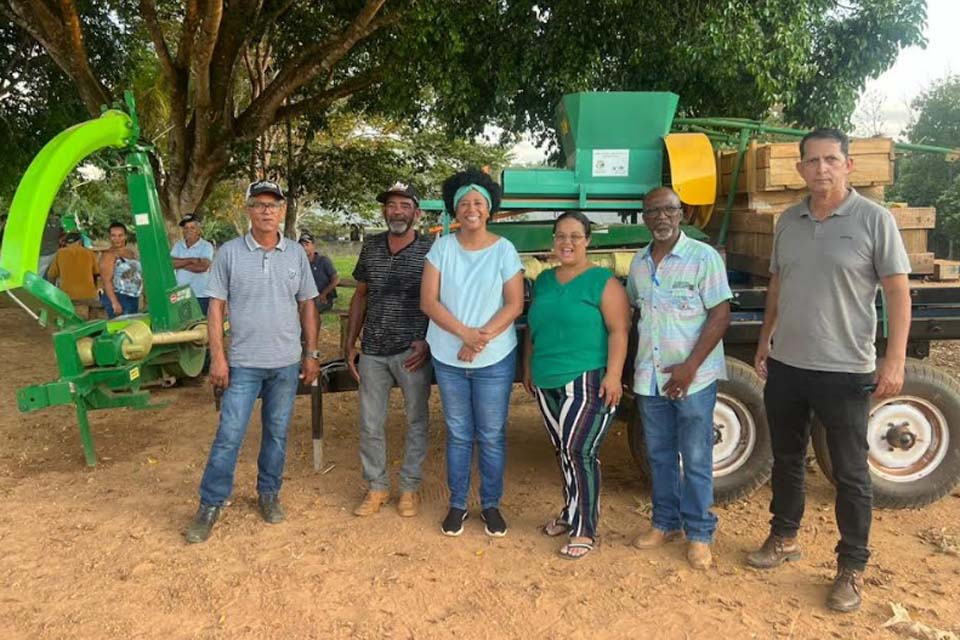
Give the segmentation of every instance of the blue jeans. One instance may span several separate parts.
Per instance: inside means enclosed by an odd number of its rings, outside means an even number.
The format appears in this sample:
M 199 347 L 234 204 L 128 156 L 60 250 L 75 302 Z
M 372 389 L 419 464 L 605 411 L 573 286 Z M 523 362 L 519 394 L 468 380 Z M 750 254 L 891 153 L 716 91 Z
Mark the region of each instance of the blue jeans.
M 115 293 L 118 301 L 121 307 L 121 315 L 136 314 L 139 310 L 139 297 L 131 296 L 119 293 Z M 117 316 L 113 310 L 112 304 L 106 293 L 100 293 L 100 301 L 109 319 L 111 319 Z
M 466 368 L 447 365 L 433 358 L 434 370 L 441 397 L 447 430 L 446 443 L 447 482 L 451 494 L 449 503 L 452 508 L 467 509 L 474 442 L 478 445 L 478 463 L 481 481 L 481 508 L 498 507 L 503 493 L 503 477 L 505 465 L 505 433 L 509 404 L 516 368 L 516 348 L 510 354 L 495 364 L 478 368 Z
M 297 392 L 300 364 L 296 363 L 289 366 L 273 369 L 230 367 L 229 384 L 222 395 L 219 427 L 211 449 L 200 487 L 201 502 L 206 505 L 219 506 L 225 502 L 232 490 L 236 462 L 256 400 L 261 395 L 262 438 L 258 462 L 257 492 L 262 495 L 276 494 L 280 491 L 285 460 L 287 432 Z
M 651 470 L 653 512 L 652 527 L 667 532 L 683 530 L 690 541 L 711 543 L 718 519 L 710 510 L 713 503 L 713 457 L 714 435 L 713 413 L 716 400 L 717 386 L 716 381 L 705 388 L 678 401 L 659 396 L 636 396 L 643 425 L 647 455 Z

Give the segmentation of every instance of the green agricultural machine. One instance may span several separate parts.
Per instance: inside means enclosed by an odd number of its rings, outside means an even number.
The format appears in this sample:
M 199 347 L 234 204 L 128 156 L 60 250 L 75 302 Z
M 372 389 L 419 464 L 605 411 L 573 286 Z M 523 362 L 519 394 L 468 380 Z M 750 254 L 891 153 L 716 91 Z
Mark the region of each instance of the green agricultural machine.
M 737 184 L 749 140 L 763 134 L 799 140 L 806 131 L 769 126 L 744 119 L 674 118 L 679 96 L 671 93 L 612 92 L 566 95 L 555 110 L 564 160 L 561 168 L 509 168 L 502 171 L 502 212 L 490 229 L 512 241 L 523 255 L 527 278 L 536 278 L 552 248 L 552 221 L 512 222 L 506 220 L 519 213 L 579 210 L 589 214 L 602 211 L 618 213 L 621 223 L 596 225 L 590 247 L 593 261 L 624 277 L 635 252 L 651 240 L 647 229 L 637 223 L 644 193 L 663 184 L 674 188 L 686 208 L 685 234 L 706 241 L 703 231 L 714 212 L 718 193 L 715 143 L 740 150 L 733 167 L 732 184 Z M 916 281 L 911 288 L 913 306 L 905 384 L 901 395 L 878 402 L 871 411 L 869 441 L 875 503 L 879 507 L 917 507 L 947 495 L 960 480 L 960 385 L 950 374 L 920 360 L 929 354 L 931 341 L 960 339 L 960 286 L 926 286 Z M 766 288 L 733 285 L 732 322 L 724 338 L 729 379 L 720 383 L 714 418 L 714 491 L 718 504 L 746 497 L 769 479 L 771 468 L 771 453 L 763 399 L 763 384 L 752 367 L 764 311 Z M 628 444 L 641 471 L 648 472 L 642 426 L 631 402 L 622 402 L 618 416 L 628 422 Z M 813 446 L 822 470 L 831 478 L 831 467 L 823 427 L 814 425 Z M 716 241 L 724 243 L 736 189 L 716 210 L 723 215 Z M 878 296 L 877 352 L 883 354 L 887 329 L 882 296 Z M 957 157 L 958 150 L 897 143 L 897 152 L 932 152 Z M 423 201 L 422 208 L 440 213 L 444 233 L 453 227 L 441 201 Z M 327 390 L 350 382 L 339 379 L 323 381 Z M 747 282 L 748 276 L 731 271 L 731 281 Z
M 198 376 L 203 365 L 207 339 L 207 322 L 190 288 L 177 285 L 147 147 L 139 143 L 139 128 L 132 94 L 127 92 L 125 108 L 106 110 L 100 117 L 67 129 L 45 145 L 27 169 L 12 201 L 0 251 L 0 291 L 4 291 L 44 326 L 51 326 L 60 379 L 19 389 L 17 396 L 19 411 L 29 412 L 57 405 L 74 404 L 87 465 L 96 465 L 96 456 L 88 420 L 88 411 L 122 407 L 141 409 L 153 406 L 144 386 L 163 379 Z M 148 313 L 124 316 L 111 320 L 80 318 L 67 294 L 37 274 L 41 235 L 54 198 L 68 175 L 88 156 L 103 149 L 119 158 L 119 169 L 125 174 L 143 272 Z

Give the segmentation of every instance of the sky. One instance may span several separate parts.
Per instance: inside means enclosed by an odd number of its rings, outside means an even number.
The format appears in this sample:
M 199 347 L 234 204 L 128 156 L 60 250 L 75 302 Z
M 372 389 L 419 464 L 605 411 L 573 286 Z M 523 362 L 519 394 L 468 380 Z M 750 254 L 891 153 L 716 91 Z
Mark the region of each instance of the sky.
M 869 100 L 878 95 L 882 100 L 882 116 L 885 134 L 897 137 L 909 120 L 909 104 L 933 82 L 950 74 L 960 74 L 960 0 L 928 0 L 928 9 L 926 35 L 928 43 L 926 48 L 912 47 L 902 50 L 894 66 L 878 78 L 868 81 L 863 95 Z M 866 108 L 863 96 L 859 108 L 860 112 Z
M 909 104 L 933 82 L 952 73 L 960 74 L 960 0 L 928 0 L 928 9 L 926 35 L 928 42 L 926 48 L 910 47 L 901 51 L 893 67 L 876 79 L 868 80 L 858 108 L 858 114 L 868 108 L 867 102 L 879 100 L 882 105 L 881 110 L 884 134 L 897 138 L 909 120 Z M 512 148 L 514 164 L 539 164 L 545 162 L 545 154 L 527 138 Z

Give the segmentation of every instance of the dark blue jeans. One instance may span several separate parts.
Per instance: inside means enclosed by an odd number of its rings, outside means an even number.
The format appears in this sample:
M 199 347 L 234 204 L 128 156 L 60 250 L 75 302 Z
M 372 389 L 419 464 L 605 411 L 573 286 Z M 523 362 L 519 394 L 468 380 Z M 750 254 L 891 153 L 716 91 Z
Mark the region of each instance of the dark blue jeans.
M 296 363 L 285 367 L 274 369 L 231 367 L 229 383 L 222 396 L 219 427 L 211 449 L 200 487 L 201 503 L 220 507 L 231 494 L 237 459 L 257 397 L 262 396 L 261 414 L 262 438 L 258 462 L 257 492 L 261 494 L 278 494 L 282 483 L 287 433 L 297 391 L 300 364 Z
M 115 294 L 121 307 L 121 315 L 137 314 L 139 310 L 139 297 L 130 296 L 116 292 Z M 109 319 L 112 319 L 118 315 L 114 313 L 112 305 L 106 293 L 100 293 L 100 300 Z
M 715 382 L 707 387 L 681 399 L 671 399 L 661 396 L 637 396 L 651 472 L 653 512 L 652 523 L 655 528 L 667 532 L 683 530 L 690 541 L 711 543 L 718 519 L 710 510 L 713 503 L 713 413 L 716 400 L 717 386 Z
M 480 495 L 482 508 L 499 507 L 503 492 L 503 479 L 505 464 L 505 433 L 510 399 L 516 368 L 516 348 L 508 356 L 493 365 L 477 368 L 465 368 L 448 365 L 434 359 L 434 371 L 440 392 L 447 429 L 446 440 L 447 479 L 450 492 L 450 507 L 466 509 L 469 490 L 474 442 L 478 445 L 478 463 L 481 481 Z

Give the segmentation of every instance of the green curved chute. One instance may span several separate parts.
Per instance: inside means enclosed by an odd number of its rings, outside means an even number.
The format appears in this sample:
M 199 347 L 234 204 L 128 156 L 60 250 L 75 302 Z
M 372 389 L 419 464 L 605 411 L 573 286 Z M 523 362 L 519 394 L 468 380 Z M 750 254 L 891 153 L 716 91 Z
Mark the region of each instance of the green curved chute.
M 132 119 L 125 112 L 109 109 L 101 117 L 74 126 L 62 132 L 45 145 L 31 163 L 19 184 L 11 205 L 0 251 L 0 292 L 23 286 L 26 272 L 37 272 L 42 234 L 52 204 L 65 179 L 84 158 L 101 149 L 109 147 L 122 148 L 129 144 L 133 135 Z

